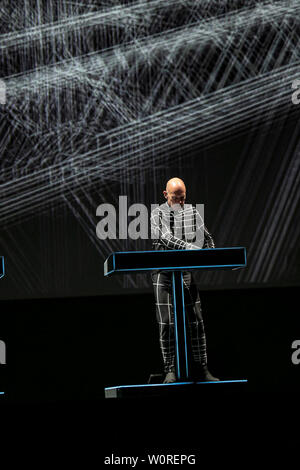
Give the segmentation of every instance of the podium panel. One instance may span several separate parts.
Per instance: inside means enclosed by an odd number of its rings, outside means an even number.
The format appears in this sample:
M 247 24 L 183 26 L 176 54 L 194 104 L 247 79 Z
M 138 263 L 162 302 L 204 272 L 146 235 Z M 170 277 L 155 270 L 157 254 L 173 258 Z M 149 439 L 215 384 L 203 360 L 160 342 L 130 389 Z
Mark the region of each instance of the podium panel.
M 0 280 L 3 276 L 4 278 L 5 272 L 4 261 L 4 257 L 2 256 L 0 256 Z
M 231 247 L 227 248 L 221 248 L 190 250 L 161 250 L 118 252 L 111 253 L 104 264 L 104 276 L 121 273 L 140 272 L 158 270 L 166 270 L 171 271 L 178 270 L 219 269 L 231 269 L 244 268 L 246 265 L 246 249 L 243 247 Z
M 105 396 L 109 398 L 136 395 L 140 395 L 172 393 L 190 393 L 198 390 L 198 386 L 209 383 L 227 384 L 232 383 L 245 384 L 248 380 L 208 382 L 196 382 L 192 380 L 191 367 L 191 349 L 187 342 L 187 322 L 185 309 L 183 271 L 203 269 L 238 269 L 246 267 L 246 249 L 242 247 L 232 247 L 228 248 L 215 248 L 192 250 L 155 250 L 111 253 L 104 263 L 104 276 L 137 272 L 148 272 L 157 270 L 168 271 L 172 273 L 172 291 L 174 318 L 175 352 L 176 364 L 176 376 L 177 382 L 170 384 L 149 384 L 133 386 L 124 386 L 112 387 L 105 389 Z

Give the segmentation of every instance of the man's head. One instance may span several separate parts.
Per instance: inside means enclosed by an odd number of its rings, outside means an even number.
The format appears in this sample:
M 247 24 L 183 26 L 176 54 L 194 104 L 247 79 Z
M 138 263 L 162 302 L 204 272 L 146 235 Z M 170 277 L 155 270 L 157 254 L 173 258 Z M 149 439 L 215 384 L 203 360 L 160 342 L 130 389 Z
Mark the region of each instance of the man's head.
M 174 177 L 167 182 L 166 188 L 163 192 L 164 196 L 167 200 L 168 205 L 171 207 L 175 210 L 179 209 L 181 207 L 183 208 L 185 202 L 186 196 L 186 188 L 184 183 L 180 178 Z

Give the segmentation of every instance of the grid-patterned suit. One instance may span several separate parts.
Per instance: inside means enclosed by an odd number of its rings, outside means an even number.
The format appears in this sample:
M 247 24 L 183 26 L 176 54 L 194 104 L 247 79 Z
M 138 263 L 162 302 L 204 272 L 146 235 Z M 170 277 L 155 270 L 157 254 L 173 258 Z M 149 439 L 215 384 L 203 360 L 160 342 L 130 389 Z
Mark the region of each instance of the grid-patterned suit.
M 174 212 L 167 202 L 151 211 L 151 234 L 154 249 L 161 250 L 215 248 L 214 241 L 204 225 L 203 220 L 196 208 L 191 205 L 187 205 Z M 156 316 L 159 327 L 159 339 L 164 365 L 165 373 L 175 371 L 175 349 L 174 326 L 174 315 L 172 301 L 172 275 L 169 271 L 152 271 L 151 275 L 154 290 L 156 309 Z M 194 365 L 206 365 L 207 361 L 206 346 L 206 339 L 201 307 L 199 292 L 193 278 L 192 272 L 183 271 L 185 305 L 188 324 L 188 331 Z

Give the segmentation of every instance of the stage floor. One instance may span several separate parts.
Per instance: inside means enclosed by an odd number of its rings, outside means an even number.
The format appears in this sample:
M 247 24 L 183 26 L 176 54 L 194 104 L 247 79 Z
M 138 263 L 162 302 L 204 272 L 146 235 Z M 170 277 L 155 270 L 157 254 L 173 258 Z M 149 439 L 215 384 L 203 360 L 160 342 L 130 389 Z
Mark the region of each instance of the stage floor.
M 159 383 L 161 384 L 148 384 L 126 385 L 122 385 L 105 388 L 105 398 L 121 398 L 159 396 L 174 395 L 191 395 L 200 394 L 204 391 L 204 387 L 208 387 L 213 392 L 222 390 L 231 391 L 243 391 L 248 382 L 247 378 L 240 380 L 209 381 L 201 382 L 178 382 L 167 384 Z

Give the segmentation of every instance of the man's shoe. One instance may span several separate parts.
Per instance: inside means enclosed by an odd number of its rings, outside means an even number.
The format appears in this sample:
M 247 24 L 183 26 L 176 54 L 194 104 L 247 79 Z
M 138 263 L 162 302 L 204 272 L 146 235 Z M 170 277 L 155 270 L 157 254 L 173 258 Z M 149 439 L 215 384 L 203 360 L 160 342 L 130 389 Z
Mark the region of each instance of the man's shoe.
M 213 376 L 209 371 L 206 364 L 198 367 L 196 372 L 195 372 L 194 376 L 197 381 L 220 381 L 220 379 Z
M 176 382 L 176 377 L 175 373 L 171 371 L 167 373 L 163 382 L 164 384 L 168 383 L 172 383 Z

